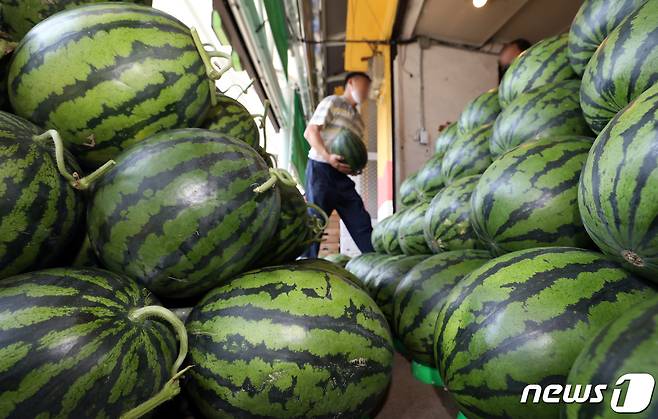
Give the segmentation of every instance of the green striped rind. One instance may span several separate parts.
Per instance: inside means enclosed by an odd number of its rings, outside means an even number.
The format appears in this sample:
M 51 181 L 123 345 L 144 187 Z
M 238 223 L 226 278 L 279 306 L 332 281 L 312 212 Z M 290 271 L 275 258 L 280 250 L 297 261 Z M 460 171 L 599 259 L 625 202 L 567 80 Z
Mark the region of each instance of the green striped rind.
M 38 25 L 22 41 L 15 52 L 9 74 L 9 92 L 12 105 L 17 114 L 43 127 L 57 129 L 72 151 L 85 166 L 98 166 L 127 148 L 154 134 L 169 129 L 199 126 L 210 104 L 210 83 L 200 55 L 186 26 L 171 16 L 152 8 L 125 3 L 102 3 L 77 8 L 62 12 Z
M 564 384 L 571 366 L 588 339 L 609 322 L 639 303 L 656 295 L 656 291 L 599 254 L 580 249 L 559 247 L 533 249 L 511 253 L 490 261 L 464 278 L 450 294 L 437 320 L 435 338 L 435 352 L 442 379 L 469 419 L 496 419 L 557 418 L 561 407 L 557 404 L 519 404 L 524 387 L 529 384 Z
M 591 242 L 583 226 L 578 207 L 578 185 L 581 172 L 593 142 L 590 138 L 566 136 L 535 140 L 525 143 L 496 160 L 481 177 L 471 196 L 471 224 L 480 239 L 495 255 L 529 248 L 547 246 L 564 246 L 589 247 Z
M 572 23 L 569 34 L 568 51 L 570 63 L 576 74 L 582 75 L 588 63 L 596 50 L 603 42 L 611 31 L 621 23 L 623 19 L 648 0 L 587 0 L 582 5 Z
M 381 255 L 383 257 L 373 258 L 365 269 L 362 278 L 362 285 L 365 290 L 370 290 L 370 283 L 378 277 L 381 273 L 383 268 L 389 261 L 393 261 L 401 259 L 407 256 L 404 255 Z
M 580 84 L 579 80 L 567 80 L 560 82 L 546 85 L 526 92 L 520 95 L 502 111 L 495 123 L 490 145 L 491 153 L 495 156 L 500 155 L 527 141 L 537 137 L 545 137 L 563 135 L 576 135 L 591 136 L 591 131 L 583 117 L 579 99 Z
M 458 123 L 458 128 L 459 134 L 465 134 L 483 125 L 487 125 L 493 123 L 501 110 L 498 95 L 498 89 L 492 89 L 474 99 L 466 105 L 460 116 Z
M 389 220 L 386 225 L 386 228 L 382 236 L 382 244 L 385 252 L 390 255 L 398 255 L 403 253 L 400 244 L 400 224 L 405 214 L 413 207 L 408 207 L 410 208 L 403 209 L 397 212 L 388 218 Z
M 336 263 L 323 259 L 299 259 L 285 266 L 285 268 L 293 270 L 297 269 L 324 272 L 324 273 L 328 272 L 333 274 L 356 285 L 361 286 L 361 281 L 356 276 L 346 269 Z
M 417 264 L 401 279 L 394 293 L 394 315 L 393 328 L 398 338 L 416 361 L 431 366 L 435 365 L 433 349 L 435 325 L 437 317 L 450 291 L 465 275 L 478 268 L 491 258 L 487 252 L 475 250 L 464 250 L 448 252 L 432 256 Z
M 656 362 L 656 342 L 658 342 L 658 299 L 654 298 L 630 310 L 604 328 L 586 343 L 585 347 L 576 360 L 569 374 L 567 382 L 573 385 L 581 385 L 583 389 L 588 384 L 607 384 L 607 388 L 603 393 L 604 399 L 603 403 L 569 404 L 565 406 L 565 418 L 572 419 L 587 417 L 593 419 L 619 419 L 631 416 L 638 419 L 652 419 L 658 417 L 658 403 L 655 396 L 646 410 L 632 415 L 616 413 L 610 408 L 614 390 L 618 379 L 627 373 L 639 373 L 650 374 L 654 377 L 658 376 L 658 366 Z
M 374 253 L 365 253 L 351 259 L 347 264 L 345 268 L 356 277 L 359 279 L 360 284 L 364 284 L 368 273 L 370 273 L 377 262 L 390 256 L 386 254 Z
M 416 172 L 405 179 L 400 186 L 399 194 L 400 196 L 400 202 L 403 206 L 408 207 L 418 202 L 419 196 L 416 186 L 416 180 L 418 173 Z
M 405 255 L 427 255 L 432 253 L 425 240 L 423 229 L 425 214 L 430 204 L 426 202 L 421 202 L 409 208 L 401 219 L 399 226 L 399 242 L 400 248 Z
M 347 255 L 338 253 L 339 254 L 332 254 L 328 255 L 323 258 L 324 259 L 337 265 L 344 268 L 346 265 L 351 259 L 351 257 Z
M 435 154 L 442 156 L 446 153 L 450 145 L 459 138 L 458 122 L 453 122 L 444 129 L 438 136 L 435 141 Z
M 203 123 L 203 128 L 215 131 L 241 140 L 253 147 L 258 146 L 260 141 L 260 134 L 258 126 L 250 112 L 237 100 L 225 95 L 217 94 L 217 105 L 212 107 Z
M 387 231 L 388 225 L 392 218 L 392 216 L 390 216 L 378 222 L 373 228 L 371 235 L 371 243 L 375 252 L 380 253 L 385 253 L 384 245 L 383 240 L 383 236 Z
M 539 42 L 520 55 L 510 66 L 502 80 L 499 89 L 499 97 L 502 108 L 506 108 L 522 93 L 548 84 L 570 79 L 578 79 L 570 64 L 568 54 L 568 33 L 547 38 Z
M 336 137 L 331 142 L 329 147 L 332 154 L 336 154 L 342 157 L 344 162 L 350 166 L 353 171 L 359 172 L 364 169 L 368 161 L 368 154 L 366 146 L 362 139 L 347 129 L 342 129 Z
M 93 247 L 106 267 L 139 280 L 158 295 L 179 298 L 197 295 L 242 272 L 253 263 L 274 233 L 279 218 L 280 198 L 277 187 L 258 195 L 253 190 L 255 185 L 261 185 L 270 178 L 267 166 L 257 153 L 244 142 L 208 130 L 189 129 L 169 131 L 152 137 L 120 156 L 114 169 L 99 182 L 88 213 L 89 235 Z
M 415 183 L 418 195 L 418 201 L 425 201 L 429 202 L 444 186 L 444 181 L 442 175 L 442 163 L 443 157 L 439 155 L 434 155 L 425 163 L 416 176 Z
M 127 315 L 131 310 L 157 304 L 150 292 L 128 279 L 106 271 L 86 269 L 55 269 L 30 273 L 3 280 L 0 284 L 0 349 L 2 353 L 0 384 L 0 418 L 116 418 L 156 394 L 170 377 L 172 364 L 176 354 L 176 341 L 170 329 L 159 321 L 145 320 L 138 323 L 131 321 Z
M 485 125 L 461 136 L 450 145 L 444 157 L 442 167 L 442 175 L 446 185 L 449 185 L 458 179 L 469 176 L 483 173 L 492 161 L 490 150 L 490 139 L 492 135 L 492 125 Z
M 652 281 L 658 281 L 658 234 L 655 225 L 658 209 L 656 205 L 656 190 L 658 186 L 658 152 L 656 148 L 658 111 L 658 84 L 643 94 L 623 111 L 619 113 L 596 139 L 583 170 L 579 191 L 579 206 L 585 228 L 594 241 L 604 253 L 623 263 L 626 268 L 631 269 Z
M 471 209 L 470 204 L 472 193 L 480 177 L 479 174 L 459 179 L 444 189 L 433 198 L 425 214 L 423 229 L 423 233 L 427 244 L 433 253 L 438 253 L 444 251 L 474 249 L 482 249 L 483 245 L 473 230 L 469 217 Z
M 0 278 L 61 263 L 70 247 L 75 247 L 74 242 L 82 221 L 84 208 L 81 198 L 62 176 L 58 173 L 53 144 L 50 139 L 39 143 L 32 138 L 36 135 L 42 134 L 43 130 L 20 118 L 5 112 L 0 112 Z M 79 170 L 72 159 L 67 158 L 67 168 L 71 173 Z
M 330 273 L 288 270 L 284 268 L 274 268 L 248 273 L 236 278 L 229 284 L 212 290 L 194 310 L 186 323 L 190 339 L 190 363 L 195 365 L 185 388 L 205 417 L 286 417 L 291 418 L 320 417 L 368 417 L 383 397 L 391 377 L 393 356 L 392 338 L 385 318 L 374 302 L 364 291 Z
M 648 1 L 625 19 L 616 27 L 592 57 L 583 75 L 580 97 L 584 117 L 594 132 L 599 133 L 617 113 L 646 90 L 654 85 L 658 79 L 658 2 Z
M 369 277 L 367 286 L 367 290 L 382 311 L 387 320 L 393 325 L 394 313 L 394 295 L 398 284 L 407 273 L 411 269 L 426 259 L 427 255 L 406 256 L 402 255 L 389 258 L 378 266 L 376 273 Z

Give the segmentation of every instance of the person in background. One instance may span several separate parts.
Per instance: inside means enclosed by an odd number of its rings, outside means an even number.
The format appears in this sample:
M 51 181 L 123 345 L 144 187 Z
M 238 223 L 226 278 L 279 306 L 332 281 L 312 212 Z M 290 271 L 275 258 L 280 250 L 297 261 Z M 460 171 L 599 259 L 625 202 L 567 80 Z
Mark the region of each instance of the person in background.
M 330 216 L 333 211 L 337 211 L 355 243 L 363 253 L 374 252 L 371 242 L 372 225 L 370 216 L 355 188 L 355 183 L 347 176 L 354 172 L 350 166 L 344 163 L 342 157 L 329 151 L 331 143 L 342 129 L 348 129 L 360 138 L 363 137 L 364 123 L 356 107 L 368 98 L 371 81 L 370 77 L 362 72 L 351 72 L 345 77 L 343 94 L 329 96 L 322 100 L 315 111 L 305 131 L 304 136 L 311 146 L 306 173 L 306 200 L 322 208 Z M 309 258 L 317 258 L 319 250 L 319 243 L 315 243 L 302 255 Z
M 509 67 L 516 58 L 523 52 L 532 46 L 532 45 L 528 40 L 520 38 L 508 43 L 504 45 L 499 54 L 498 61 L 499 83 L 502 81 L 503 76 Z

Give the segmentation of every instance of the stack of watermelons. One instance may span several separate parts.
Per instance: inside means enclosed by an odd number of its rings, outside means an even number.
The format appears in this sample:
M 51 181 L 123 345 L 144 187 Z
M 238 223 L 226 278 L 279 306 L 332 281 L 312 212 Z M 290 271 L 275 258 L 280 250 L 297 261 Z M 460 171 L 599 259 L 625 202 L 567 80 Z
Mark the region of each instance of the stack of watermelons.
M 126 418 L 171 416 L 172 404 L 156 413 L 152 411 L 172 398 L 183 399 L 197 417 L 368 417 L 379 405 L 391 378 L 393 343 L 386 317 L 355 276 L 341 267 L 347 260 L 336 255 L 331 260 L 294 260 L 321 235 L 327 215 L 307 205 L 293 178 L 260 147 L 259 125 L 240 102 L 215 92 L 214 81 L 222 74 L 195 32 L 168 14 L 137 3 L 57 0 L 0 3 L 0 23 L 4 35 L 0 59 L 1 86 L 0 111 L 0 323 L 0 416 L 20 418 Z
M 658 278 L 658 46 L 658 2 L 650 0 L 585 0 L 568 33 L 542 40 L 517 58 L 496 90 L 485 93 L 469 103 L 457 121 L 441 132 L 435 142 L 435 153 L 421 169 L 403 181 L 399 193 L 401 210 L 377 223 L 372 236 L 375 253 L 354 257 L 346 266 L 371 293 L 375 284 L 397 282 L 392 301 L 382 300 L 384 313 L 393 305 L 391 324 L 398 349 L 412 360 L 419 378 L 426 380 L 431 369 L 435 378 L 427 382 L 447 387 L 467 418 L 613 418 L 623 411 L 624 399 L 617 394 L 626 381 L 618 379 L 628 373 L 658 374 L 654 353 L 658 350 Z M 628 387 L 637 405 L 633 417 L 652 419 L 658 415 L 658 402 L 643 399 L 633 383 Z M 589 403 L 596 384 L 607 384 L 601 403 Z M 520 401 L 528 385 L 542 386 L 530 388 L 526 404 Z M 563 398 L 584 400 L 579 403 L 563 403 Z M 420 261 L 409 269 L 408 257 Z

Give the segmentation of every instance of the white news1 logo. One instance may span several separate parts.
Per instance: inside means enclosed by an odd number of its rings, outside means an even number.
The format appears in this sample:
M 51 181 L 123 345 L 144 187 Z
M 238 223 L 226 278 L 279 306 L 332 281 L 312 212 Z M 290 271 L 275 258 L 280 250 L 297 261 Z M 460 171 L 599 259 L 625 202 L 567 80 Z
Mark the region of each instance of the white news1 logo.
M 655 380 L 651 374 L 641 373 L 629 373 L 621 376 L 617 381 L 613 390 L 610 405 L 612 410 L 617 413 L 639 413 L 645 410 L 650 404 L 655 384 Z M 527 403 L 529 397 L 533 393 L 531 403 L 538 403 L 542 401 L 546 403 L 600 403 L 604 401 L 603 392 L 607 390 L 608 386 L 604 384 L 594 385 L 590 384 L 584 385 L 568 385 L 552 384 L 545 387 L 532 383 L 524 388 L 520 403 Z M 624 386 L 626 388 L 625 397 L 621 398 Z

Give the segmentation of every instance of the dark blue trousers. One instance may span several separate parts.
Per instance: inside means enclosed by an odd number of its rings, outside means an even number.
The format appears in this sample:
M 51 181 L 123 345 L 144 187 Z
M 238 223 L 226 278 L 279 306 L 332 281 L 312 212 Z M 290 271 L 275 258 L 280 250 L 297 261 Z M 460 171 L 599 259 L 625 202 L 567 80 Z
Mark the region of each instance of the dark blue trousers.
M 370 215 L 366 210 L 360 195 L 356 192 L 354 182 L 346 175 L 333 168 L 331 165 L 309 159 L 306 172 L 306 197 L 307 201 L 315 204 L 321 208 L 330 216 L 335 209 L 347 228 L 352 238 L 362 253 L 374 252 L 371 242 L 372 227 Z M 305 253 L 305 257 L 314 258 L 318 256 L 320 244 L 315 242 Z

